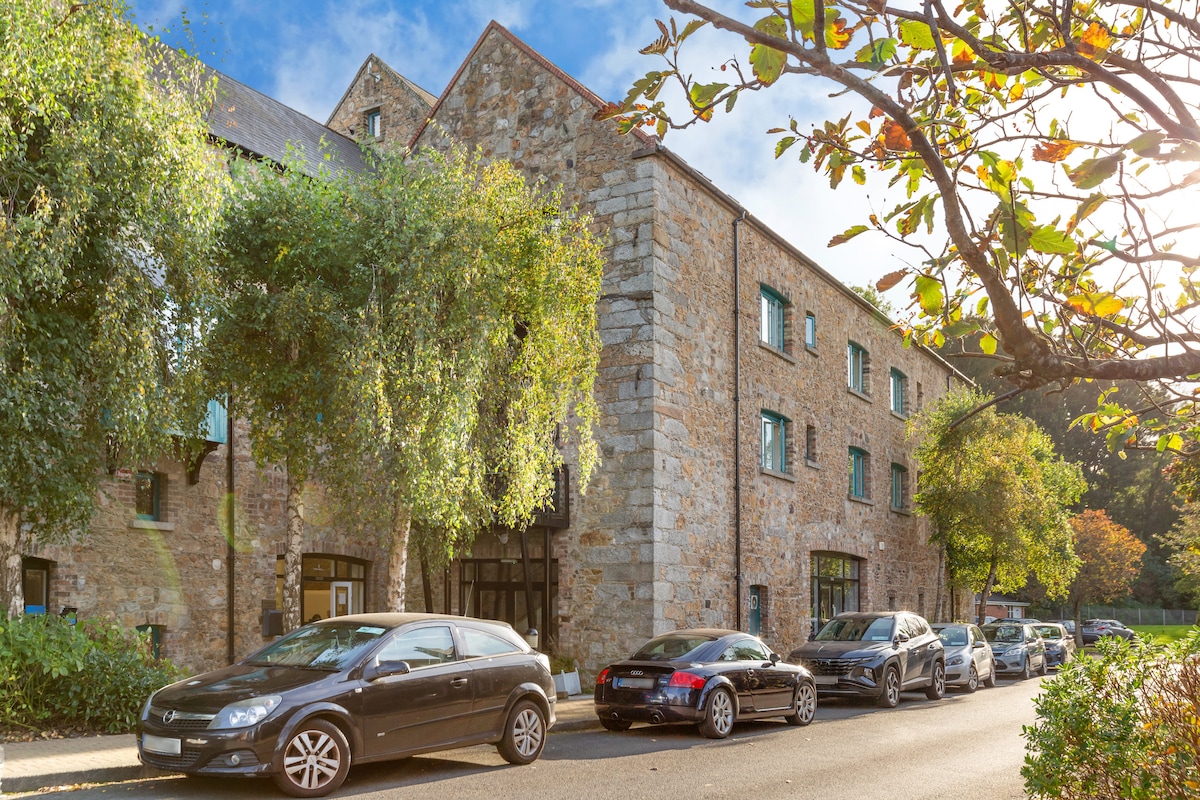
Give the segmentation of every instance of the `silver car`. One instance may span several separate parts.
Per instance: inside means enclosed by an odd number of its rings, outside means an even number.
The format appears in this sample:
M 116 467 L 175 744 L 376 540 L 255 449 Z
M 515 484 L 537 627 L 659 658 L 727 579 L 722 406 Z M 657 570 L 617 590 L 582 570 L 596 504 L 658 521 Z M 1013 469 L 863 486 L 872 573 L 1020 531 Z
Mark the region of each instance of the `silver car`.
M 931 626 L 942 640 L 946 659 L 946 687 L 962 687 L 968 692 L 975 692 L 981 682 L 988 687 L 996 686 L 996 669 L 992 651 L 979 627 L 973 624 L 951 623 L 939 623 Z
M 1015 673 L 1022 679 L 1028 679 L 1035 671 L 1040 675 L 1047 674 L 1046 644 L 1030 625 L 1004 621 L 985 624 L 981 629 L 993 652 L 998 674 Z

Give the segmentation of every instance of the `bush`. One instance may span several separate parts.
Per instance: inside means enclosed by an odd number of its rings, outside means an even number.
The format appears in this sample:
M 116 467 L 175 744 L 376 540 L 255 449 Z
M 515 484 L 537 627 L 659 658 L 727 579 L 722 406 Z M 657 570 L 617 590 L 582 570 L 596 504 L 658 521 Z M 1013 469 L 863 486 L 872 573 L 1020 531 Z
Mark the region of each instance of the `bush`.
M 1189 636 L 1167 645 L 1139 642 L 1100 641 L 1095 658 L 1081 656 L 1069 664 L 1053 682 L 1047 682 L 1036 702 L 1038 722 L 1025 728 L 1028 752 L 1022 773 L 1031 798 L 1162 800 L 1200 799 L 1200 631 L 1193 631 Z
M 54 616 L 26 616 L 0 622 L 0 722 L 4 727 L 43 730 L 58 728 L 76 728 L 115 733 L 133 731 L 143 704 L 152 691 L 179 678 L 181 672 L 168 661 L 153 659 L 147 636 L 122 630 L 118 625 L 100 620 L 81 621 L 76 625 Z

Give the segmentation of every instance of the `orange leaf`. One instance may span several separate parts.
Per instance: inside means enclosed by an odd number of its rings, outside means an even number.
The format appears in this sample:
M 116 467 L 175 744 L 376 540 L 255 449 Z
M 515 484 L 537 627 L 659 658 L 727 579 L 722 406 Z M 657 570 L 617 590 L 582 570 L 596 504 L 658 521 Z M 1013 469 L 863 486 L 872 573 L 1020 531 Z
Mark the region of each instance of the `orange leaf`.
M 875 118 L 879 117 L 884 116 L 884 112 L 876 106 L 873 106 L 869 114 L 869 118 Z
M 1067 140 L 1057 140 L 1050 142 L 1040 143 L 1034 147 L 1033 160 L 1050 163 L 1056 163 L 1065 159 L 1072 151 L 1078 147 L 1079 143 Z
M 1108 49 L 1113 42 L 1113 38 L 1106 28 L 1098 23 L 1093 22 L 1083 34 L 1078 50 L 1080 54 L 1090 58 Z
M 911 149 L 911 140 L 901 125 L 893 120 L 888 119 L 884 121 L 881 127 L 881 132 L 884 139 L 884 144 L 887 149 L 894 151 L 902 151 Z
M 904 277 L 907 273 L 906 269 L 891 272 L 879 279 L 876 285 L 877 292 L 885 292 L 897 285 Z

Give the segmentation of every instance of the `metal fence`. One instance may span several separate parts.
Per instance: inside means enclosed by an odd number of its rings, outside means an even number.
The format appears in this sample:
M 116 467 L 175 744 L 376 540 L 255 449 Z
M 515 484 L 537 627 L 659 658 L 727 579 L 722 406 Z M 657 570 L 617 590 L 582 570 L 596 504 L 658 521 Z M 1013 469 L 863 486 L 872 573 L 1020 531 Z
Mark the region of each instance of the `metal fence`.
M 1083 606 L 1082 611 L 1082 619 L 1116 619 L 1127 625 L 1197 625 L 1197 610 L 1141 608 L 1124 608 L 1108 606 Z M 1069 608 L 1061 607 L 1057 609 L 1060 619 L 1070 619 L 1071 613 Z

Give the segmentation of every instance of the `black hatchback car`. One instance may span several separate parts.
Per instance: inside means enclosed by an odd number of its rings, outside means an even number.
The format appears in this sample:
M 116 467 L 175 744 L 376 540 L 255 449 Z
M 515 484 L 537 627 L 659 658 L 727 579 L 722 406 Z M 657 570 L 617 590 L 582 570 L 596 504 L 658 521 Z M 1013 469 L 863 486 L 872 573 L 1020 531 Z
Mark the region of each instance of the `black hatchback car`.
M 556 696 L 547 656 L 536 652 L 507 624 L 461 617 L 409 613 L 341 616 L 303 626 L 233 665 L 172 684 L 155 692 L 145 705 L 139 722 L 138 747 L 142 763 L 161 769 L 210 776 L 271 776 L 282 791 L 297 797 L 321 797 L 342 785 L 350 765 L 491 742 L 509 763 L 526 764 L 538 759 L 555 718 Z
M 808 725 L 815 716 L 817 699 L 813 678 L 805 668 L 785 662 L 758 638 L 745 633 L 716 629 L 692 629 L 663 634 L 648 641 L 631 657 L 605 668 L 597 675 L 594 699 L 596 714 L 604 728 L 614 731 L 626 731 L 633 722 L 664 723 L 698 723 L 700 732 L 707 738 L 725 738 L 737 720 L 783 717 L 791 725 Z
M 945 656 L 942 641 L 922 616 L 908 612 L 846 612 L 836 616 L 824 625 L 810 641 L 793 651 L 787 660 L 805 665 L 813 675 L 820 696 L 865 697 L 875 698 L 880 706 L 891 708 L 899 704 L 901 690 L 923 689 L 929 699 L 941 699 L 945 692 Z

